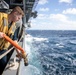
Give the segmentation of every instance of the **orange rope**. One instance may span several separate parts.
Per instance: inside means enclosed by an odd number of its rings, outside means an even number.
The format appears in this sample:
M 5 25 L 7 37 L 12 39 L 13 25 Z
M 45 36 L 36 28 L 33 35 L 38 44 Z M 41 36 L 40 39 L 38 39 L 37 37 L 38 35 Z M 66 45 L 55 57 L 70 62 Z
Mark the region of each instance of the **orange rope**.
M 16 43 L 6 35 L 5 34 L 3 35 L 5 39 L 18 49 L 23 53 L 25 53 L 23 49 L 24 48 L 22 48 Z

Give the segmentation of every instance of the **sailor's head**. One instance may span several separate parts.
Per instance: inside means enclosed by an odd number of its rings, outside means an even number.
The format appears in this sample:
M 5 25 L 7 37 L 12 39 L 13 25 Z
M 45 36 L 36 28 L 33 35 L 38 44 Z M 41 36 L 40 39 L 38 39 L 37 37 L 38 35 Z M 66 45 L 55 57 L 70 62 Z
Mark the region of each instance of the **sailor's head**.
M 22 9 L 18 6 L 17 6 L 12 10 L 11 15 L 12 13 L 12 21 L 15 22 L 19 21 L 24 15 L 24 13 Z

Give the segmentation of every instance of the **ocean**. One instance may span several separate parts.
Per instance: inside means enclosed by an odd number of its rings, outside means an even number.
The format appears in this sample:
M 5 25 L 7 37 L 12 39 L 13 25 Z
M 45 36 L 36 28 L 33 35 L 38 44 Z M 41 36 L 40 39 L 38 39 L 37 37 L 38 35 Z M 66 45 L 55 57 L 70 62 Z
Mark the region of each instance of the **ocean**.
M 22 69 L 23 73 L 22 75 L 24 74 L 31 75 L 76 75 L 76 31 L 73 31 L 69 30 L 71 31 L 65 30 L 67 31 L 63 30 L 65 31 L 61 30 L 27 30 L 27 34 L 28 33 L 26 37 L 25 38 L 25 45 L 26 51 L 28 55 L 28 59 L 29 63 L 28 67 Z

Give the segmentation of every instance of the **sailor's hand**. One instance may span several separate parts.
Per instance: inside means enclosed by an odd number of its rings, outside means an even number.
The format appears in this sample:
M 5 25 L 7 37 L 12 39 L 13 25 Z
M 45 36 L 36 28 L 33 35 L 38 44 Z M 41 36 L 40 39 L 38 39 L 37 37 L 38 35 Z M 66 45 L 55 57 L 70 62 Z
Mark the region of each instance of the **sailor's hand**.
M 3 38 L 4 33 L 2 32 L 0 32 L 0 38 Z
M 19 53 L 15 56 L 21 59 L 22 58 L 22 54 L 20 53 Z

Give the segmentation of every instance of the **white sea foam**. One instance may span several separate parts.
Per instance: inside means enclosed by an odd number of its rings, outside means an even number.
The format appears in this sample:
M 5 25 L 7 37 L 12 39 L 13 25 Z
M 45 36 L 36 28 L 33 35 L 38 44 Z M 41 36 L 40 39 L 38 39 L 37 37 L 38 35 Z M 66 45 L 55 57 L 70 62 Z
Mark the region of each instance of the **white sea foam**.
M 30 53 L 30 46 L 25 43 L 27 43 L 25 38 L 23 44 L 23 50 L 24 48 L 26 52 L 29 53 Z
M 65 47 L 64 46 L 64 44 L 62 43 L 58 43 L 55 45 L 61 48 Z
M 47 41 L 48 43 L 48 39 L 46 38 L 34 37 L 28 34 L 26 36 L 25 34 L 26 41 L 30 41 L 30 42 L 34 40 L 35 41 Z
M 53 54 L 48 54 L 48 55 L 58 58 L 59 57 L 63 57 L 63 55 L 62 54 L 58 54 L 52 53 Z
M 36 37 L 32 38 L 36 41 L 47 41 L 49 39 L 45 38 L 41 38 Z
M 76 65 L 76 60 L 71 61 L 74 63 L 72 63 L 75 67 Z
M 75 44 L 76 44 L 76 40 L 70 40 L 70 43 Z
M 25 34 L 25 41 L 30 42 L 32 42 L 33 38 L 31 35 L 27 34 L 26 36 Z
M 30 35 L 25 35 L 23 42 L 23 49 L 25 49 L 25 50 L 28 55 L 28 59 L 30 59 L 31 55 L 31 48 L 32 36 Z

